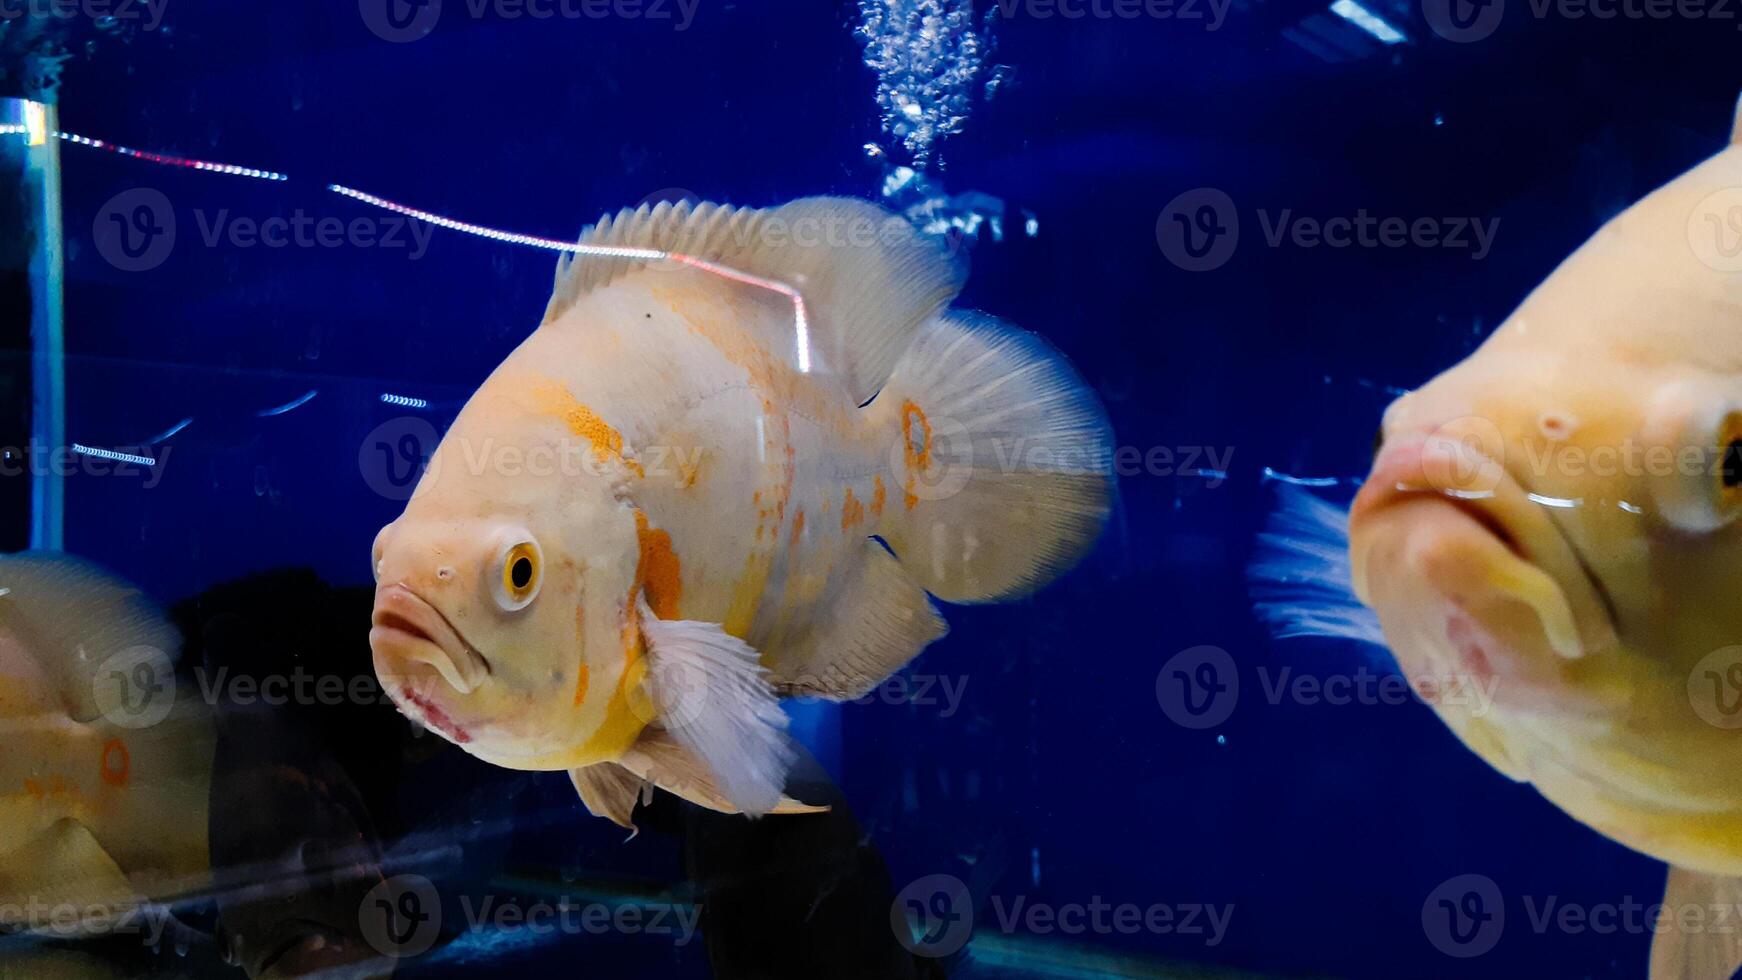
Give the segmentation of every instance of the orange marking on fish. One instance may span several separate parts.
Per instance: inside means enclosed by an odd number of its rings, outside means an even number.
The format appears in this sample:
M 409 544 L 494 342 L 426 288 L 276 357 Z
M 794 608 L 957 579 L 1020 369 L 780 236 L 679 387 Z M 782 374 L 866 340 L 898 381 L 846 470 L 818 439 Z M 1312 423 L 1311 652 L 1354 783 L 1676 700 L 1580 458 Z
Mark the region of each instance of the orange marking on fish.
M 650 607 L 659 619 L 678 619 L 682 590 L 681 563 L 673 548 L 669 532 L 651 527 L 644 512 L 636 509 L 635 516 L 639 549 L 639 557 L 636 575 L 637 583 L 643 589 Z
M 24 786 L 27 793 L 34 798 L 40 800 L 44 798 L 46 792 L 40 781 L 32 778 L 26 778 L 24 781 Z
M 805 524 L 805 513 L 802 507 L 796 509 L 794 522 L 791 535 L 791 544 L 795 546 L 799 543 Z
M 907 510 L 912 510 L 917 504 L 918 498 L 914 491 L 917 485 L 917 475 L 929 468 L 932 439 L 932 429 L 928 418 L 923 410 L 911 400 L 904 400 L 902 407 L 902 420 L 903 452 L 907 475 L 904 491 L 904 504 Z M 914 438 L 914 424 L 919 423 L 921 440 L 917 445 Z
M 843 531 L 847 531 L 864 521 L 864 509 L 862 504 L 855 496 L 851 487 L 845 488 L 845 494 L 842 506 L 841 525 Z
M 109 739 L 103 746 L 100 762 L 100 776 L 105 783 L 115 786 L 126 786 L 130 775 L 130 753 L 122 739 L 117 737 Z
M 870 511 L 874 517 L 881 516 L 886 501 L 887 491 L 880 474 L 874 476 L 874 491 Z
M 582 651 L 582 661 L 578 664 L 576 688 L 573 699 L 573 706 L 580 706 L 583 702 L 588 691 L 590 677 L 589 668 L 584 659 L 585 646 L 584 641 L 584 607 L 577 603 L 575 617 L 577 648 Z
M 618 460 L 638 476 L 646 476 L 641 463 L 623 456 L 624 439 L 620 433 L 592 410 L 577 399 L 564 387 L 553 382 L 543 382 L 534 387 L 533 394 L 545 411 L 560 418 L 573 434 L 587 441 L 597 459 L 601 461 Z

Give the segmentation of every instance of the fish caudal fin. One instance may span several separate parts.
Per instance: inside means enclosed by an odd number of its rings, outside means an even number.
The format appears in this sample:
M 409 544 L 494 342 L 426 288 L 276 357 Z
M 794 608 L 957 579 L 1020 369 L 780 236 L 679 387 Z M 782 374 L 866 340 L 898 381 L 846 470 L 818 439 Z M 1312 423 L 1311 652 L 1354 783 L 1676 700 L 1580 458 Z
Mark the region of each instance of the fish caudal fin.
M 180 649 L 180 635 L 151 600 L 133 586 L 88 560 L 56 552 L 27 552 L 0 556 L 0 631 L 16 636 L 35 657 L 41 671 L 51 682 L 73 721 L 90 722 L 125 707 L 130 715 L 137 706 L 126 701 L 170 690 L 170 673 Z M 122 675 L 112 684 L 110 673 Z
M 1110 512 L 1112 435 L 1099 400 L 1059 352 L 1038 337 L 985 315 L 952 311 L 927 323 L 869 410 L 892 435 L 889 465 L 897 478 L 878 530 L 890 544 L 905 571 L 931 593 L 947 601 L 967 603 L 1008 600 L 1037 589 L 1075 564 L 1094 544 Z
M 1713 875 L 1670 867 L 1663 902 L 1665 913 L 1660 919 L 1652 940 L 1648 977 L 1652 980 L 1701 980 L 1731 977 L 1742 965 L 1742 935 L 1733 929 L 1716 929 L 1702 916 L 1696 924 L 1684 930 L 1675 911 L 1696 908 L 1700 910 L 1742 908 L 1742 878 Z
M 785 736 L 787 721 L 755 650 L 713 622 L 659 620 L 643 600 L 640 624 L 647 648 L 648 668 L 644 685 L 654 709 L 658 730 L 703 765 L 717 794 L 739 811 L 759 816 L 777 807 L 794 754 Z
M 857 405 L 869 401 L 882 386 L 924 322 L 944 308 L 961 289 L 966 271 L 937 238 L 920 234 L 906 220 L 868 201 L 814 196 L 771 209 L 738 208 L 710 203 L 661 203 L 606 216 L 583 233 L 579 244 L 621 250 L 647 250 L 709 262 L 744 282 L 745 275 L 797 291 L 805 299 L 803 327 L 769 338 L 771 349 L 808 373 L 839 375 Z M 662 259 L 635 254 L 602 256 L 581 254 L 560 259 L 554 288 L 543 323 L 555 321 L 584 295 Z

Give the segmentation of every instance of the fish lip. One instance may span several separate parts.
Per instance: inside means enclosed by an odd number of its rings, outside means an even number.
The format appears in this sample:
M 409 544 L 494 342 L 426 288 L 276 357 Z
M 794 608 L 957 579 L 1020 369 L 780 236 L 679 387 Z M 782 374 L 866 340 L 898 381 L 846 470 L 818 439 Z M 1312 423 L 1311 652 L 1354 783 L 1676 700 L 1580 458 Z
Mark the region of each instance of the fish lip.
M 462 694 L 470 694 L 493 672 L 489 660 L 465 638 L 440 609 L 402 582 L 378 587 L 371 622 L 370 641 L 372 650 L 389 643 L 402 646 L 409 645 L 415 650 L 420 646 L 431 648 L 441 655 L 435 658 L 419 658 L 438 671 L 447 682 Z
M 1487 454 L 1478 454 L 1481 461 L 1495 465 L 1499 476 L 1494 486 L 1480 492 L 1434 487 L 1410 476 L 1409 464 L 1429 438 L 1424 432 L 1394 440 L 1387 438 L 1376 459 L 1373 470 L 1350 509 L 1351 544 L 1355 523 L 1404 500 L 1437 499 L 1466 515 L 1521 561 L 1554 576 L 1553 564 L 1571 564 L 1600 608 L 1604 637 L 1587 647 L 1594 652 L 1617 644 L 1621 622 L 1613 598 L 1554 508 L 1520 506 L 1515 498 L 1529 501 L 1533 488 L 1501 460 Z M 1369 602 L 1365 555 L 1353 555 L 1353 584 L 1362 602 Z M 1563 549 L 1565 562 L 1557 562 L 1540 547 L 1529 546 L 1541 538 Z

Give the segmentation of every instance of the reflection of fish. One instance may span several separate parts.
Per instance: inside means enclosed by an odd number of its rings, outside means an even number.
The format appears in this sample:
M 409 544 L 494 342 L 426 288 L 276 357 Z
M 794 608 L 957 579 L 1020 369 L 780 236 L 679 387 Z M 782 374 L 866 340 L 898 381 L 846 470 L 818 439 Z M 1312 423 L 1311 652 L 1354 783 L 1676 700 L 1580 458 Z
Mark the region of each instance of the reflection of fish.
M 621 213 L 588 232 L 587 243 L 682 253 L 715 264 L 586 257 L 563 265 L 544 323 L 481 386 L 445 437 L 406 512 L 379 535 L 373 557 L 379 585 L 372 642 L 378 673 L 401 709 L 483 759 L 516 769 L 568 769 L 589 809 L 624 824 L 648 781 L 724 812 L 778 810 L 788 754 L 777 693 L 858 697 L 945 631 L 925 593 L 960 602 L 998 601 L 1029 592 L 1072 563 L 1094 542 L 1107 508 L 1107 429 L 1097 402 L 1059 357 L 1034 338 L 984 317 L 944 311 L 961 284 L 961 269 L 901 220 L 863 202 L 812 198 L 767 211 L 684 205 Z
M 160 914 L 141 912 L 141 903 L 177 896 L 204 885 L 207 862 L 206 794 L 213 736 L 208 714 L 191 698 L 176 699 L 169 667 L 180 642 L 174 631 L 140 593 L 87 563 L 63 556 L 36 553 L 0 557 L 0 773 L 0 907 L 47 911 L 0 925 L 56 929 L 46 917 L 77 908 L 83 923 L 74 935 L 90 935 L 108 918 L 109 928 L 154 929 L 163 926 Z
M 205 937 L 170 916 L 215 897 L 222 949 L 252 977 L 288 976 L 341 967 L 348 977 L 392 972 L 360 936 L 356 910 L 370 883 L 380 880 L 365 809 L 341 768 L 306 751 L 295 708 L 256 713 L 225 705 L 227 724 L 200 695 L 204 687 L 176 674 L 181 644 L 178 632 L 139 591 L 87 562 L 58 554 L 0 555 L 0 932 L 24 927 L 50 939 L 94 940 L 112 934 L 133 952 L 162 944 L 203 945 Z M 287 632 L 260 609 L 236 614 L 207 595 L 204 608 L 224 610 L 191 629 L 207 648 L 234 640 L 251 682 L 276 673 L 268 656 Z M 97 977 L 113 965 L 90 950 L 60 951 L 16 938 L 0 958 L 0 975 L 51 975 L 62 969 Z
M 1504 774 L 1531 782 L 1565 811 L 1625 844 L 1672 864 L 1666 905 L 1735 908 L 1742 888 L 1742 737 L 1716 712 L 1704 676 L 1741 663 L 1742 608 L 1742 341 L 1742 290 L 1721 258 L 1701 251 L 1702 217 L 1721 193 L 1742 187 L 1742 145 L 1734 145 L 1623 212 L 1568 259 L 1471 357 L 1389 407 L 1372 473 L 1353 504 L 1348 533 L 1354 589 L 1373 608 L 1404 671 L 1467 745 Z M 1742 934 L 1730 928 L 1688 935 L 1668 924 L 1653 941 L 1653 976 L 1728 976 L 1742 961 Z M 1493 702 L 1450 694 L 1473 685 L 1492 690 Z

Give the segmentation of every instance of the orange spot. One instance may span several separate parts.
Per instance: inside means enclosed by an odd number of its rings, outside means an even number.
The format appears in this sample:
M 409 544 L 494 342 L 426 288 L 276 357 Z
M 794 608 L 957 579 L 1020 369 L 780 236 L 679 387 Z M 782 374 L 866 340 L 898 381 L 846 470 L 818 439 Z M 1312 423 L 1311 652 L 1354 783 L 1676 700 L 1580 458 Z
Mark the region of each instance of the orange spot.
M 879 474 L 874 479 L 874 491 L 870 511 L 873 516 L 881 516 L 887 495 L 886 487 Z
M 842 530 L 846 531 L 864 521 L 864 509 L 862 504 L 855 496 L 851 487 L 847 487 L 842 505 L 841 524 Z
M 805 514 L 802 507 L 796 510 L 794 522 L 791 537 L 791 543 L 795 546 L 799 543 L 805 524 Z
M 130 754 L 123 741 L 119 737 L 110 739 L 103 745 L 100 766 L 100 774 L 103 782 L 116 786 L 124 786 L 128 781 L 130 773 Z
M 45 796 L 45 790 L 40 781 L 30 778 L 26 778 L 23 783 L 27 793 L 34 798 L 40 800 Z
M 562 419 L 572 433 L 588 442 L 596 458 L 601 461 L 618 460 L 638 476 L 645 476 L 644 470 L 638 462 L 624 458 L 622 435 L 587 406 L 579 401 L 562 385 L 551 382 L 542 382 L 534 388 L 533 395 L 543 410 Z
M 911 400 L 903 400 L 902 411 L 903 452 L 907 471 L 907 477 L 904 489 L 904 506 L 910 511 L 916 506 L 918 499 L 914 492 L 917 482 L 917 474 L 929 468 L 932 439 L 932 430 L 925 412 Z M 919 424 L 919 441 L 915 440 L 915 422 Z
M 637 585 L 644 590 L 649 606 L 660 619 L 678 619 L 682 591 L 681 564 L 673 548 L 670 534 L 663 530 L 651 528 L 644 512 L 637 510 L 635 514 L 639 547 L 639 560 L 636 575 Z
M 589 668 L 583 656 L 582 661 L 578 666 L 576 687 L 573 700 L 573 705 L 578 706 L 582 704 L 588 691 L 589 681 Z M 575 617 L 577 649 L 585 650 L 584 639 L 584 608 L 577 603 Z

